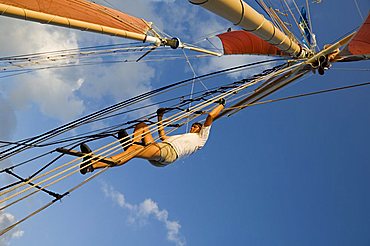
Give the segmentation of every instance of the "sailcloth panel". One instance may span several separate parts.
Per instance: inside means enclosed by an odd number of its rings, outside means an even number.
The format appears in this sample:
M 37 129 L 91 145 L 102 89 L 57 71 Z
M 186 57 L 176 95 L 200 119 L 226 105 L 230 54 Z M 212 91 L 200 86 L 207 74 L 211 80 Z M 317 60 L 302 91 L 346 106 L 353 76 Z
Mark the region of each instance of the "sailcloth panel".
M 355 55 L 353 56 L 360 55 L 369 55 L 370 53 L 370 13 L 367 18 L 363 24 L 349 43 L 345 48 L 341 51 L 340 56 L 346 56 Z
M 144 20 L 104 6 L 83 0 L 10 0 L 0 0 L 0 3 L 39 12 L 68 18 L 86 22 L 105 26 L 142 34 L 146 34 L 150 27 L 148 23 Z
M 231 31 L 217 35 L 221 40 L 224 50 L 224 54 L 228 55 L 237 54 L 251 54 L 263 55 L 286 56 L 290 56 L 284 52 L 260 38 L 253 34 L 246 31 Z

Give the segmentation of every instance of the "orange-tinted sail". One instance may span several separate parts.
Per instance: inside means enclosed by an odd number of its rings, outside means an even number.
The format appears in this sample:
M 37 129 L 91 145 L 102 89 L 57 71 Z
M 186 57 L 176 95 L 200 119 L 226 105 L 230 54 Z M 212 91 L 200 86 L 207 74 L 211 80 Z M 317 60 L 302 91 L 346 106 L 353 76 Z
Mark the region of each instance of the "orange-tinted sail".
M 145 20 L 131 16 L 116 10 L 83 0 L 6 0 L 0 0 L 0 4 L 4 4 L 20 8 L 38 12 L 67 18 L 114 28 L 136 33 L 145 34 L 150 29 L 149 25 Z
M 217 35 L 221 40 L 224 50 L 224 54 L 228 55 L 237 54 L 252 54 L 263 55 L 284 56 L 288 56 L 288 54 L 284 52 L 253 34 L 249 32 L 245 31 L 232 31 Z
M 347 57 L 353 60 L 359 59 L 363 57 L 362 59 L 368 59 L 370 55 L 370 14 L 369 14 L 366 20 L 346 47 L 340 52 L 339 56 Z

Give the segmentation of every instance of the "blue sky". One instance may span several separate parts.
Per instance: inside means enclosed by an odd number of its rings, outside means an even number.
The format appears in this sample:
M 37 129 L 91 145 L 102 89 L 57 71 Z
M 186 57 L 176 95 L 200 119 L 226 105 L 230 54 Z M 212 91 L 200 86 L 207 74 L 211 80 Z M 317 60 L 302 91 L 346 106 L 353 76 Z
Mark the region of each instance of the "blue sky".
M 156 168 L 141 160 L 133 160 L 126 166 L 109 170 L 51 207 L 21 225 L 0 241 L 4 245 L 63 245 L 71 244 L 90 245 L 342 245 L 369 245 L 370 215 L 369 177 L 370 173 L 370 130 L 370 103 L 368 99 L 370 88 L 363 87 L 338 92 L 250 107 L 231 117 L 221 119 L 213 126 L 211 136 L 205 148 L 196 154 L 165 168 Z M 194 76 L 184 59 L 160 63 L 122 64 L 42 71 L 0 80 L 0 115 L 3 127 L 0 131 L 1 140 L 15 140 L 35 135 L 114 103 L 160 86 Z M 124 11 L 155 22 L 161 29 L 190 43 L 205 35 L 229 26 L 226 22 L 186 1 L 137 1 L 133 4 L 110 0 L 110 3 Z M 2 17 L 0 21 L 0 30 L 9 34 L 0 36 L 0 56 L 123 42 L 118 39 L 36 24 Z M 313 4 L 311 10 L 314 29 L 320 47 L 337 39 L 360 25 L 362 21 L 354 0 L 329 1 L 323 0 L 321 4 Z M 323 76 L 313 74 L 277 93 L 273 98 L 369 81 L 369 61 L 348 64 L 336 64 Z M 238 64 L 248 63 L 265 58 L 244 56 L 238 57 L 191 60 L 195 70 L 199 74 Z M 50 201 L 50 197 L 40 194 L 1 214 L 2 225 L 8 220 L 18 220 L 27 213 Z M 55 186 L 55 190 L 62 192 L 86 178 L 77 174 L 69 180 Z M 357 0 L 362 16 L 366 18 L 370 5 L 368 0 Z M 14 164 L 25 159 L 31 154 L 25 153 L 10 160 Z M 19 172 L 25 175 L 42 163 L 35 163 Z M 243 77 L 245 73 L 219 78 L 233 81 Z M 92 144 L 93 149 L 106 144 L 104 140 Z M 204 25 L 199 25 L 199 21 L 209 21 Z M 9 181 L 1 177 L 2 184 Z M 0 163 L 4 167 L 10 163 Z M 190 86 L 184 90 L 190 92 Z

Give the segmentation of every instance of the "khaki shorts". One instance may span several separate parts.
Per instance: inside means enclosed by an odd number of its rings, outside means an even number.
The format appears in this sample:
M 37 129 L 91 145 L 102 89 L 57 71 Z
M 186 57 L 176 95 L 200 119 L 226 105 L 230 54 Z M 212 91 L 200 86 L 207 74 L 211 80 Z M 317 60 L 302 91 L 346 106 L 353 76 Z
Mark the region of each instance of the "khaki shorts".
M 160 149 L 160 157 L 156 160 L 149 160 L 149 162 L 153 165 L 157 167 L 163 167 L 168 165 L 169 164 L 174 162 L 178 157 L 176 152 L 172 146 L 170 144 L 161 142 L 162 143 L 156 143 L 156 144 Z

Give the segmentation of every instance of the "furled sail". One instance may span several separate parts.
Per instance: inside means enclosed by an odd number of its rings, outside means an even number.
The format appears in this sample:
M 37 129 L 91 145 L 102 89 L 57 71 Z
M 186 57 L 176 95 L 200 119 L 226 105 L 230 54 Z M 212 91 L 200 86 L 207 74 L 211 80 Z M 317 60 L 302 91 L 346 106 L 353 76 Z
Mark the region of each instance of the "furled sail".
M 139 18 L 131 16 L 122 12 L 84 0 L 45 0 L 41 1 L 37 0 L 0 0 L 0 15 L 4 15 L 17 18 L 44 23 L 68 27 L 83 30 L 95 32 L 139 40 L 145 41 L 149 38 L 149 42 L 160 42 L 156 37 L 148 37 L 147 33 L 151 27 L 151 23 Z
M 370 13 L 367 18 L 363 24 L 352 39 L 345 48 L 341 51 L 339 55 L 340 57 L 344 57 L 344 60 L 356 60 L 369 59 L 370 57 Z
M 284 56 L 289 56 L 288 54 L 282 51 L 277 47 L 272 45 L 253 34 L 245 31 L 232 31 L 217 35 L 220 39 L 222 43 L 224 50 L 224 55 L 241 54 L 250 54 L 263 55 Z

